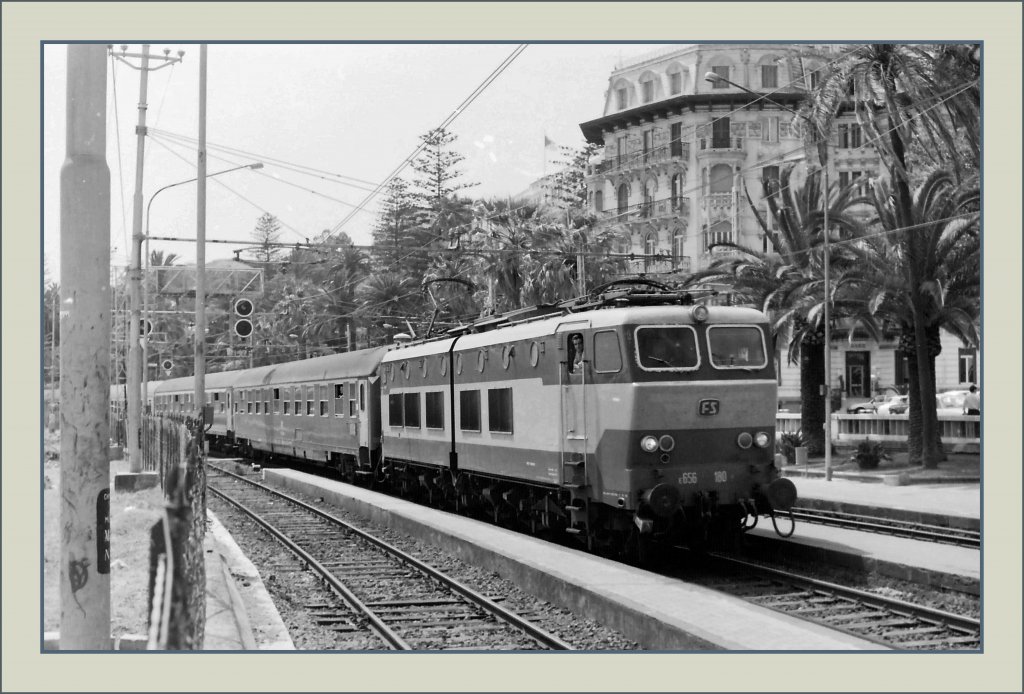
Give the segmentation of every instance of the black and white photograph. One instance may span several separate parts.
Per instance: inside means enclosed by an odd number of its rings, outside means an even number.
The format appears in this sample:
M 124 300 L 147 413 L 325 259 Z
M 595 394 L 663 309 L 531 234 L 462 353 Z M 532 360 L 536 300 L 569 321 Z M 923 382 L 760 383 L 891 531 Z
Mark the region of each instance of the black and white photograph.
M 644 655 L 799 655 L 858 671 L 874 656 L 965 658 L 993 655 L 988 565 L 990 486 L 1021 484 L 1019 468 L 1002 479 L 983 437 L 990 412 L 1020 407 L 998 399 L 1003 362 L 989 358 L 985 247 L 994 230 L 985 211 L 988 95 L 1000 78 L 987 44 L 971 31 L 795 40 L 766 29 L 758 39 L 680 32 L 649 39 L 456 38 L 286 39 L 180 35 L 152 23 L 149 29 L 78 37 L 63 31 L 38 42 L 38 285 L 18 287 L 38 326 L 38 421 L 36 485 L 38 534 L 37 624 L 22 629 L 23 646 L 39 656 L 184 651 L 242 655 L 257 668 L 290 668 L 299 652 L 365 657 L 390 672 L 374 684 L 269 679 L 245 691 L 417 687 L 382 656 L 397 650 L 431 655 L 432 669 L 487 654 L 491 681 L 421 682 L 427 690 L 574 688 L 500 673 L 546 651 L 628 657 L 633 678 L 644 670 Z M 783 671 L 758 681 L 741 661 L 709 660 L 726 678 L 696 685 L 589 679 L 576 688 L 785 689 Z M 866 671 L 813 686 L 822 691 L 879 687 Z

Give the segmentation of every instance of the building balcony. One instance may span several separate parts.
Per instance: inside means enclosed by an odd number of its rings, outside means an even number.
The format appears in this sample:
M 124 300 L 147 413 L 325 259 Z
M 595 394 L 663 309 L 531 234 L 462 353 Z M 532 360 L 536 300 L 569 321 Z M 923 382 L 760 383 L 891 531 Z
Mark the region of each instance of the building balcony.
M 698 160 L 706 158 L 713 155 L 716 156 L 745 157 L 744 138 L 715 138 L 697 138 L 697 156 Z
M 673 146 L 660 148 L 647 152 L 635 152 L 617 158 L 609 159 L 587 167 L 585 174 L 589 177 L 608 175 L 615 173 L 624 173 L 639 169 L 644 169 L 657 165 L 677 163 L 680 167 L 685 167 L 690 158 L 691 150 L 690 142 L 677 142 Z
M 609 224 L 614 223 L 630 224 L 650 222 L 675 218 L 688 221 L 690 215 L 691 205 L 689 197 L 678 197 L 674 199 L 659 200 L 641 203 L 622 208 L 607 210 L 598 215 L 601 221 Z

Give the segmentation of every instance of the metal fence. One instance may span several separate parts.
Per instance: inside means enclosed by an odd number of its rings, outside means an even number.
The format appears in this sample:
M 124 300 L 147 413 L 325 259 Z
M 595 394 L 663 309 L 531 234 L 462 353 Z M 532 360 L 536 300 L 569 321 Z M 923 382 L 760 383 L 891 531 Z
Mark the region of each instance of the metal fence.
M 871 440 L 883 442 L 906 442 L 909 435 L 909 419 L 907 415 L 846 414 L 833 413 L 831 417 L 832 435 L 833 440 L 840 443 L 854 443 L 864 440 Z M 945 415 L 938 418 L 942 443 L 950 445 L 965 444 L 980 445 L 981 431 L 980 415 Z M 776 416 L 776 433 L 795 432 L 801 428 L 801 417 L 799 413 L 789 413 L 779 412 Z
M 150 537 L 149 626 L 149 650 L 197 650 L 203 647 L 206 613 L 206 579 L 204 546 L 206 523 L 206 473 L 203 452 L 203 426 L 199 420 L 150 416 L 144 419 L 142 457 L 145 469 L 158 471 L 165 497 L 164 517 L 153 526 Z

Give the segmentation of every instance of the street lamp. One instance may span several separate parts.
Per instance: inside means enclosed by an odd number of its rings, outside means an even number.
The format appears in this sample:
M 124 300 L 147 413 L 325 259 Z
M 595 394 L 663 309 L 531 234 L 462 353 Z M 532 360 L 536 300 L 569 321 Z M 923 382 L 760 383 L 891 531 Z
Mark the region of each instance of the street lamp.
M 148 339 L 129 340 L 128 398 L 136 400 L 140 405 L 128 408 L 127 430 L 134 441 L 140 441 L 141 422 L 141 403 L 144 403 L 148 385 Z M 137 297 L 141 294 L 146 305 L 145 314 L 149 317 L 147 284 L 141 281 L 141 244 L 138 244 L 131 257 L 129 271 L 129 293 L 137 299 L 131 303 L 129 326 L 140 326 L 142 315 Z M 146 208 L 146 221 L 144 238 L 146 242 L 146 267 L 149 268 L 149 231 L 150 211 L 154 198 L 160 193 L 170 188 L 197 181 L 198 176 L 161 187 L 151 195 Z M 262 161 L 250 164 L 239 166 L 209 174 L 206 178 L 216 176 L 243 169 L 259 169 L 263 167 Z M 133 467 L 137 465 L 137 461 L 130 461 Z
M 828 197 L 829 181 L 827 151 L 827 144 L 818 141 L 819 162 L 823 172 L 823 253 L 824 305 L 823 317 L 824 325 L 824 364 L 825 376 L 823 388 L 825 399 L 825 458 L 826 480 L 832 481 L 832 467 L 831 450 L 832 446 L 831 425 L 831 396 L 830 392 L 831 374 L 830 288 L 830 252 L 829 248 Z M 771 99 L 765 94 L 760 94 L 738 84 L 712 71 L 705 73 L 705 80 L 713 84 L 720 81 L 730 85 L 766 101 L 801 118 L 813 128 L 813 123 L 803 114 Z

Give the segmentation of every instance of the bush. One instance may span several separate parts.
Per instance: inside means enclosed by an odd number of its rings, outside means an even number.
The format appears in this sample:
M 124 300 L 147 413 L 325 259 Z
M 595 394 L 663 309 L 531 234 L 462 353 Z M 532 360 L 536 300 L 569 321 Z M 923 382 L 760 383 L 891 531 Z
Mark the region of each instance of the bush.
M 850 460 L 855 461 L 860 469 L 865 470 L 878 469 L 881 460 L 892 460 L 880 443 L 875 441 L 865 440 L 859 443 Z
M 804 441 L 800 432 L 783 432 L 777 439 L 776 448 L 776 452 L 782 454 L 789 465 L 795 464 L 795 449 L 804 445 Z

